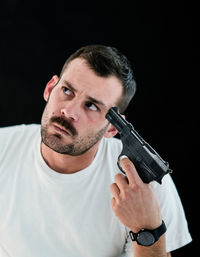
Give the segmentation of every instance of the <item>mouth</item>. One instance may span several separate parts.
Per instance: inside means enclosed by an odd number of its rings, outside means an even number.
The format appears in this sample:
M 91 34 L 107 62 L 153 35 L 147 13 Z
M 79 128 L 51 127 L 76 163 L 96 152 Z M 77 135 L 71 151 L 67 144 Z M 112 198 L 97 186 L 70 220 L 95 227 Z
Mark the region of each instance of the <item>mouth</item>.
M 53 125 L 53 126 L 56 131 L 61 133 L 62 134 L 69 136 L 71 135 L 67 130 L 63 128 L 56 124 L 57 125 Z

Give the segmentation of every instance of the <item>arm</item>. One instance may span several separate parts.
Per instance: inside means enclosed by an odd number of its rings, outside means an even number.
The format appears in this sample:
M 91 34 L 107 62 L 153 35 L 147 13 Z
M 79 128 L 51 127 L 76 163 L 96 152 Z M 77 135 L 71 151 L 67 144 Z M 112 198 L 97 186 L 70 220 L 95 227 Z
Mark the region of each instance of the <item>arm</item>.
M 152 186 L 148 184 L 143 183 L 136 170 L 134 165 L 129 159 L 125 158 L 120 163 L 124 170 L 127 176 L 125 176 L 122 174 L 117 174 L 115 177 L 115 182 L 111 186 L 111 191 L 113 195 L 112 202 L 112 207 L 116 215 L 124 225 L 128 227 L 135 233 L 139 232 L 143 228 L 152 230 L 159 227 L 162 222 L 160 207 Z M 171 255 L 167 255 L 165 248 L 165 234 L 153 245 L 148 247 L 141 246 L 134 242 L 134 256 L 139 257 L 166 257 Z

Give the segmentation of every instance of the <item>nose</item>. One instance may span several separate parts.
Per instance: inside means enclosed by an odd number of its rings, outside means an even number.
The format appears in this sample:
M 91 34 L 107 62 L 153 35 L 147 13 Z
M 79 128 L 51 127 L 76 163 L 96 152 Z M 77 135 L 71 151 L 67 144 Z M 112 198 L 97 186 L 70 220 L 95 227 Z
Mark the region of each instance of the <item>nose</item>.
M 70 103 L 66 104 L 62 109 L 61 107 L 61 115 L 64 116 L 70 120 L 74 121 L 78 121 L 79 120 L 80 112 L 80 108 L 78 104 L 73 103 L 69 104 Z

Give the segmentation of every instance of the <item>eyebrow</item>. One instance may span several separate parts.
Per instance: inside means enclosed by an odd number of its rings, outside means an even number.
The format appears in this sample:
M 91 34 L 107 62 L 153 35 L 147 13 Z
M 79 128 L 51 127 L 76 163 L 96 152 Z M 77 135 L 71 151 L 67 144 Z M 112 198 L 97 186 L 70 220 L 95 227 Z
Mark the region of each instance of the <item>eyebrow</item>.
M 66 84 L 69 89 L 74 92 L 78 92 L 77 91 L 71 83 L 65 80 L 63 80 L 64 84 Z
M 88 98 L 88 100 L 107 109 L 108 109 L 107 105 L 103 103 L 103 102 L 90 96 L 86 97 Z M 78 92 L 77 91 L 71 83 L 65 80 L 63 81 L 65 85 L 66 84 L 69 89 L 74 92 Z

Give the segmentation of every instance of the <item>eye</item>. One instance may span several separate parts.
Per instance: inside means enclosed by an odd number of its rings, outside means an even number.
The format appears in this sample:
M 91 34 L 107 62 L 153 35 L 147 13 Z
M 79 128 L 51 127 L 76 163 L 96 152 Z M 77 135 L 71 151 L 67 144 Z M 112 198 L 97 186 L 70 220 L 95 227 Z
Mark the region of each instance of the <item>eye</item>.
M 69 95 L 67 96 L 71 96 L 73 94 L 71 90 L 70 91 L 67 87 L 63 87 L 63 90 L 64 94 Z
M 86 105 L 86 107 L 93 111 L 97 111 L 98 109 L 98 107 L 94 104 L 91 102 L 87 102 Z

